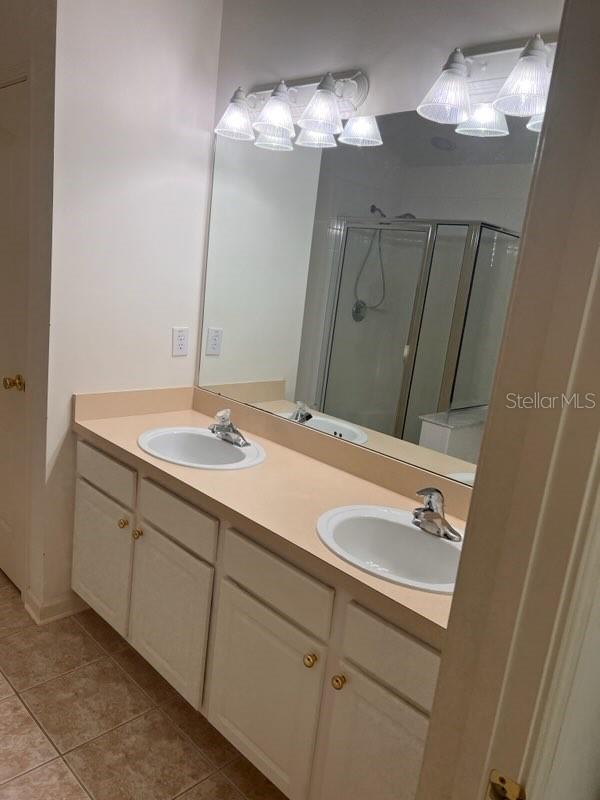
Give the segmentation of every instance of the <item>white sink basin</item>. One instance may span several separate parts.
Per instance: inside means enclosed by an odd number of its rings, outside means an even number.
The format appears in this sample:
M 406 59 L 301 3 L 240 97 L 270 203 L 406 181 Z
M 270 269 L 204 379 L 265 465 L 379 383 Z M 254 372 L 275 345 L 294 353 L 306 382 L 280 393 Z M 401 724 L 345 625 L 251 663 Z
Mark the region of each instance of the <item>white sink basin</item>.
M 407 586 L 432 592 L 449 594 L 453 593 L 462 545 L 424 533 L 412 524 L 412 513 L 397 509 L 363 505 L 335 508 L 323 514 L 318 520 L 317 527 L 318 534 L 326 546 L 343 559 L 363 570 L 386 580 Z
M 141 434 L 138 440 L 139 447 L 151 455 L 163 460 L 185 466 L 205 469 L 226 470 L 234 470 L 252 467 L 265 460 L 265 452 L 259 445 L 252 443 L 246 447 L 241 447 L 225 442 L 217 437 L 206 428 L 187 427 L 154 428 Z
M 315 414 L 308 422 L 304 423 L 305 427 L 311 428 L 334 436 L 341 439 L 357 444 L 365 444 L 368 440 L 368 436 L 364 431 L 350 423 L 331 417 Z M 294 412 L 286 412 L 281 415 L 291 420 Z

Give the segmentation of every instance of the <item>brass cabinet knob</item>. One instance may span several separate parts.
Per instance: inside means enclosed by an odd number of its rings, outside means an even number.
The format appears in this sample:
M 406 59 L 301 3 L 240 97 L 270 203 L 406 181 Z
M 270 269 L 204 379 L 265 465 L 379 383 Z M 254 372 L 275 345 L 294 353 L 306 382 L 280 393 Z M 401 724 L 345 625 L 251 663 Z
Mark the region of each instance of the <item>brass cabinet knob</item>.
M 132 535 L 133 540 L 137 540 L 143 536 L 143 530 L 142 530 L 138 528 L 133 530 Z
M 310 669 L 315 665 L 318 660 L 318 655 L 311 653 L 309 653 L 304 655 L 303 659 L 303 663 L 305 667 Z
M 346 676 L 342 674 L 338 674 L 333 676 L 331 680 L 331 684 L 334 689 L 339 691 L 339 690 L 343 689 L 344 685 L 346 684 L 347 680 Z
M 25 391 L 25 380 L 21 374 L 18 374 L 13 377 L 5 376 L 2 381 L 4 390 L 10 390 Z
M 118 522 L 118 526 L 120 529 L 124 529 L 128 527 L 129 525 L 129 520 L 125 518 L 121 518 Z

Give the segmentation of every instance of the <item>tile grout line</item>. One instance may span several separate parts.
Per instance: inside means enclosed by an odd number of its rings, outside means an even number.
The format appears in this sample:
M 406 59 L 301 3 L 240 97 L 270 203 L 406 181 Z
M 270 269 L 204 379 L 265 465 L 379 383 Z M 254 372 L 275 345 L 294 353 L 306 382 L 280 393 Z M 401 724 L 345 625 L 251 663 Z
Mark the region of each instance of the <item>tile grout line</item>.
M 158 711 L 179 734 L 201 755 L 210 771 L 203 779 L 186 788 L 170 800 L 176 800 L 216 775 L 221 775 L 239 794 L 242 799 L 248 800 L 241 790 L 223 771 L 239 757 L 239 752 L 229 761 L 219 767 L 211 759 L 183 728 L 181 728 L 164 707 L 168 700 L 161 702 L 155 700 L 121 664 L 114 657 L 120 651 L 110 651 L 84 627 L 74 614 L 64 619 L 71 619 L 74 623 L 100 650 L 103 654 L 83 664 L 23 689 L 17 689 L 9 678 L 0 670 L 1 674 L 15 694 L 2 699 L 0 703 L 16 697 L 35 724 L 56 752 L 54 757 L 31 769 L 12 777 L 0 785 L 5 786 L 14 780 L 58 760 L 63 763 L 87 795 L 93 800 L 93 796 L 75 769 L 67 762 L 66 757 L 78 749 L 85 746 L 154 711 Z M 65 751 L 61 752 L 33 711 L 21 696 L 28 691 L 39 688 L 52 681 L 64 677 L 106 658 L 151 702 L 150 708 Z M 31 625 L 7 635 L 16 637 L 23 632 L 30 630 Z M 129 643 L 123 638 L 124 647 L 120 650 L 125 650 Z M 33 626 L 38 628 L 45 627 L 37 625 L 33 621 Z M 0 640 L 8 637 L 0 637 Z

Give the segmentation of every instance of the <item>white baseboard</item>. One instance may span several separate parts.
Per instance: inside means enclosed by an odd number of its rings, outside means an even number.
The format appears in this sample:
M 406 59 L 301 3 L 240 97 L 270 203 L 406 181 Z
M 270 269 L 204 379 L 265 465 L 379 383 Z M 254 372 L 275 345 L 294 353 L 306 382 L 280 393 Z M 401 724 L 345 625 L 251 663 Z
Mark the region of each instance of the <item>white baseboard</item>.
M 28 589 L 21 595 L 27 612 L 38 625 L 43 625 L 61 619 L 88 608 L 87 604 L 72 591 L 63 597 L 48 603 L 42 603 Z

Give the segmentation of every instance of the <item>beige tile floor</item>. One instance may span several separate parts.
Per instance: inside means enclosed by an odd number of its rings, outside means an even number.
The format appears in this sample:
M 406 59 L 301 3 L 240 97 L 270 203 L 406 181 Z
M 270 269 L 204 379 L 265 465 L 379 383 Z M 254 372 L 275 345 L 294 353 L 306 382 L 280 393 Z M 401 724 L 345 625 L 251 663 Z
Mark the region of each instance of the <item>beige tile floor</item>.
M 284 796 L 226 741 L 202 716 L 195 711 L 116 633 L 91 610 L 38 628 L 24 609 L 17 590 L 0 571 L 0 800 L 209 800 L 284 800 Z

